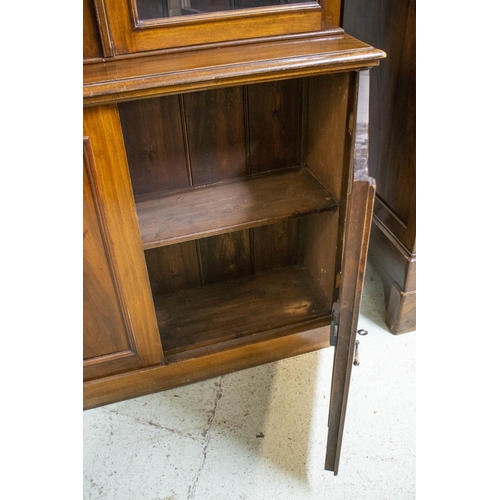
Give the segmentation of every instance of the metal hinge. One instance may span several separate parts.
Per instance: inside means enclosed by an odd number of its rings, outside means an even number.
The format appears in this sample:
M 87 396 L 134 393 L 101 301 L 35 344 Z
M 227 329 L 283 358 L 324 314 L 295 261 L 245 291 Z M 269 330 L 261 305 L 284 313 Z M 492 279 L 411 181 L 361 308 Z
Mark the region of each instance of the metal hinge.
M 330 332 L 330 346 L 336 346 L 337 344 L 338 337 L 339 317 L 340 307 L 340 303 L 341 302 L 337 301 L 333 303 L 332 310 L 332 318 Z
M 352 134 L 354 130 L 355 120 L 354 114 L 352 111 L 349 115 L 348 120 L 348 133 L 351 134 Z
M 335 288 L 339 288 L 341 287 L 342 279 L 342 274 L 343 273 L 339 272 L 336 274 L 335 281 Z

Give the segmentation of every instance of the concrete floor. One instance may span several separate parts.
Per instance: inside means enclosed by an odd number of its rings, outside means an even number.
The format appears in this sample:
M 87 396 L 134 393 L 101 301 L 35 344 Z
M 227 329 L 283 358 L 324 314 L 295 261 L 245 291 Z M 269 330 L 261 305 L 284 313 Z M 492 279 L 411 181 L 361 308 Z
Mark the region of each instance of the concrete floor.
M 397 336 L 389 333 L 383 321 L 384 309 L 382 283 L 370 265 L 367 271 L 359 327 L 370 331 L 366 337 L 360 337 L 360 365 L 353 370 L 339 476 L 323 470 L 326 445 L 328 408 L 333 352 L 330 348 L 164 392 L 114 404 L 84 412 L 84 499 L 133 500 L 271 500 L 336 499 L 403 500 L 415 498 L 416 471 L 415 406 L 415 351 L 416 331 Z

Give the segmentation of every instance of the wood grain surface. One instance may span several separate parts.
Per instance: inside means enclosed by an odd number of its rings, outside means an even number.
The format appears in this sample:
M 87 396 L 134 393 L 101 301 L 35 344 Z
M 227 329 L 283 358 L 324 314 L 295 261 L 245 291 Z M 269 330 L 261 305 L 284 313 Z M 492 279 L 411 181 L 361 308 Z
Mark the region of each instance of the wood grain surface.
M 338 204 L 310 173 L 307 169 L 292 169 L 242 179 L 237 181 L 206 186 L 178 192 L 138 198 L 136 203 L 143 244 L 145 249 L 176 243 L 281 221 L 296 216 L 337 209 Z
M 303 268 L 290 267 L 203 287 L 158 297 L 154 300 L 163 347 L 168 354 L 233 338 L 271 330 L 323 316 L 329 316 L 331 307 L 326 301 L 322 293 L 309 277 Z

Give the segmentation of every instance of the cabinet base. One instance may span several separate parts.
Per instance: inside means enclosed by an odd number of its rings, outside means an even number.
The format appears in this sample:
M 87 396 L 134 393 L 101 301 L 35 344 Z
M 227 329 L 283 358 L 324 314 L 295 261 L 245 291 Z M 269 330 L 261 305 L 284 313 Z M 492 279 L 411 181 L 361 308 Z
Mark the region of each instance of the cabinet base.
M 378 219 L 374 216 L 372 227 L 369 251 L 369 259 L 381 276 L 384 287 L 386 310 L 385 321 L 391 333 L 396 334 L 404 333 L 416 330 L 416 255 L 409 252 L 385 227 Z
M 330 346 L 330 326 L 322 326 L 313 329 L 280 337 L 241 346 L 225 351 L 213 353 L 198 357 L 113 376 L 84 383 L 83 393 L 84 401 L 84 410 L 164 390 L 230 373 L 236 371 L 285 358 L 302 354 Z
M 386 310 L 385 321 L 390 330 L 394 334 L 406 333 L 416 329 L 416 290 L 409 292 L 405 292 L 399 288 L 397 284 L 393 283 L 390 291 L 388 300 L 386 302 Z

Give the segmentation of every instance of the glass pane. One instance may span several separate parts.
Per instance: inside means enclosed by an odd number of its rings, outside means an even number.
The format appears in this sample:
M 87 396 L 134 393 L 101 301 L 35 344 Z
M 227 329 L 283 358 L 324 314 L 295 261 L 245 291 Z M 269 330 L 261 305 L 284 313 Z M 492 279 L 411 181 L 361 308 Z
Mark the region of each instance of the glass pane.
M 198 14 L 212 12 L 270 6 L 303 3 L 307 3 L 312 0 L 136 0 L 139 19 L 144 20 Z

